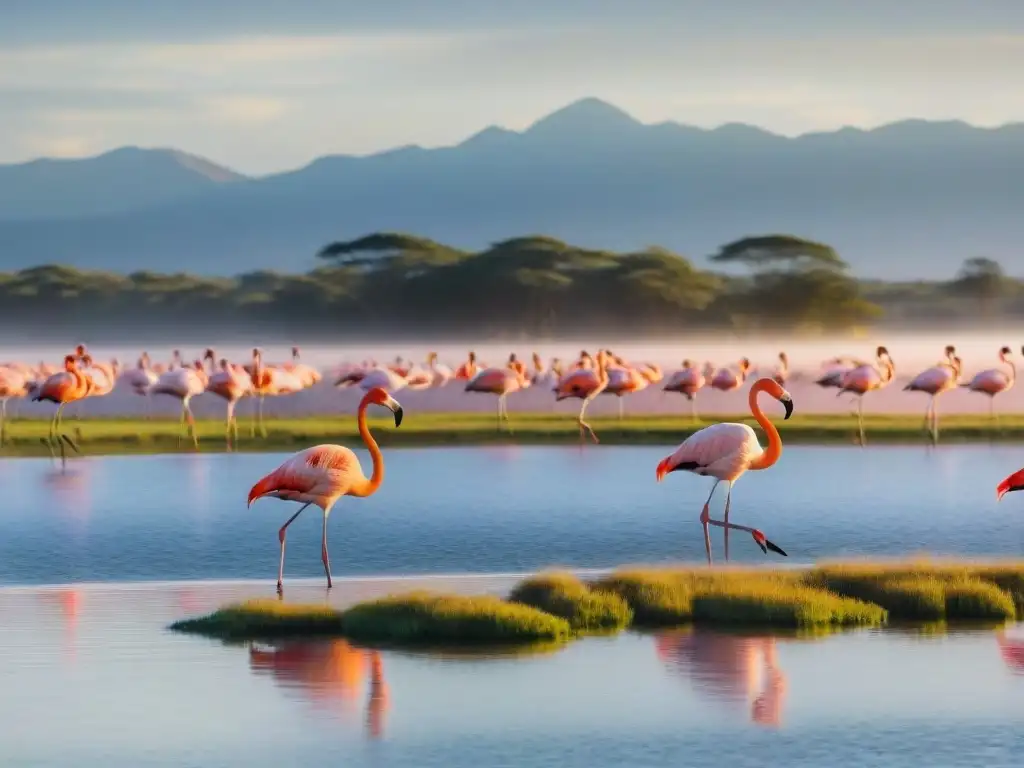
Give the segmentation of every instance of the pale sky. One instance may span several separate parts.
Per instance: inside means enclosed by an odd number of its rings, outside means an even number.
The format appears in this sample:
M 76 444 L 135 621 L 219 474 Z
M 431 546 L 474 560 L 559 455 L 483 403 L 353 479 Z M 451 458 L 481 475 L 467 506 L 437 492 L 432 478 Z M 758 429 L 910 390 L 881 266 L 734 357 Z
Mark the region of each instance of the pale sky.
M 42 156 L 86 156 L 124 145 L 177 147 L 253 175 L 294 168 L 324 154 L 363 154 L 412 143 L 428 146 L 455 144 L 491 123 L 518 130 L 575 99 L 593 95 L 615 104 L 644 122 L 676 121 L 709 128 L 725 122 L 746 122 L 788 135 L 849 125 L 869 127 L 905 118 L 958 119 L 985 126 L 1024 120 L 1024 2 L 1018 0 L 455 0 L 0 0 L 0 163 L 20 162 Z

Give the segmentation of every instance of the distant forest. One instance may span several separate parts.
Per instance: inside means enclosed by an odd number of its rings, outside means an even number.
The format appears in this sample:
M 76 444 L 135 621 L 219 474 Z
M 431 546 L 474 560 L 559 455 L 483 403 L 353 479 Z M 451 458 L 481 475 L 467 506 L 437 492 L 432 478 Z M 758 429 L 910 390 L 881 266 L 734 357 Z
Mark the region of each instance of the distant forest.
M 722 246 L 703 269 L 685 257 L 657 247 L 624 254 L 584 249 L 545 236 L 513 237 L 480 252 L 468 252 L 408 234 L 377 233 L 351 241 L 330 243 L 318 253 L 323 265 L 304 275 L 259 271 L 228 279 L 141 271 L 126 275 L 48 265 L 0 275 L 0 317 L 10 333 L 36 339 L 99 338 L 121 340 L 159 335 L 175 339 L 309 339 L 323 342 L 375 338 L 558 338 L 601 334 L 658 336 L 700 331 L 831 333 L 881 326 L 926 327 L 975 325 L 1024 317 L 1024 283 L 1006 275 L 998 262 L 984 257 L 967 258 L 959 274 L 944 282 L 889 283 L 854 279 L 833 247 L 789 235 L 748 237 Z M 717 270 L 732 264 L 729 275 Z

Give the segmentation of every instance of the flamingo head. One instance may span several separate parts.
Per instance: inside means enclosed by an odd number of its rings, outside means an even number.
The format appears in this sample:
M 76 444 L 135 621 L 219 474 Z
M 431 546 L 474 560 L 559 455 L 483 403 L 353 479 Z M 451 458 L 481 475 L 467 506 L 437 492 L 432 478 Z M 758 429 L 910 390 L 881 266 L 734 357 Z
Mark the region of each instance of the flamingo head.
M 474 351 L 469 351 L 468 356 L 468 361 L 471 363 L 475 363 L 477 358 L 476 359 L 476 355 Z
M 219 366 L 221 370 L 227 372 L 230 366 L 229 361 L 225 358 L 221 358 L 219 361 Z
M 436 352 L 430 351 L 427 356 L 427 361 L 428 365 L 433 365 L 437 360 L 438 356 Z
M 85 345 L 80 344 L 76 346 L 75 352 L 75 356 L 79 359 L 86 355 L 86 349 Z
M 213 361 L 215 358 L 215 353 L 212 348 L 208 348 L 204 351 L 203 360 L 208 360 Z
M 538 353 L 534 352 L 532 355 L 532 358 L 535 368 L 540 369 L 542 366 L 542 359 Z
M 292 346 L 291 351 L 292 358 L 296 360 L 300 357 L 300 348 L 297 346 Z
M 778 356 L 778 358 L 782 363 L 787 364 L 788 364 L 788 357 L 786 353 L 784 352 L 780 352 Z
M 93 360 L 89 354 L 85 354 L 85 355 L 81 357 L 81 361 L 85 367 L 89 367 L 93 365 Z
M 1024 490 L 1024 468 L 1012 474 L 1007 477 L 997 485 L 997 501 L 1001 499 L 1006 493 Z
M 885 346 L 878 346 L 876 352 L 876 357 L 880 358 L 884 356 L 889 356 L 889 352 Z M 948 351 L 952 349 L 952 347 L 947 348 L 947 353 L 950 354 L 952 353 Z
M 1007 346 L 1001 347 L 1001 349 L 999 354 L 1002 359 L 1012 354 L 1011 348 Z
M 509 364 L 513 364 L 517 362 L 518 359 L 516 353 L 511 353 L 508 359 Z
M 787 553 L 775 544 L 767 539 L 761 530 L 754 529 L 751 533 L 755 542 L 766 555 L 769 550 L 777 553 L 783 556 L 788 556 Z
M 784 419 L 789 419 L 793 411 L 793 402 L 791 396 L 786 389 L 773 378 L 765 378 L 758 381 L 756 385 L 771 396 L 783 404 L 785 411 Z
M 689 369 L 693 367 L 693 361 L 688 358 L 682 361 L 682 369 Z
M 401 405 L 381 387 L 374 387 L 368 391 L 364 398 L 365 402 L 382 406 L 391 410 L 394 415 L 395 426 L 400 428 L 403 418 L 403 409 Z
M 751 364 L 748 358 L 744 357 L 739 360 L 739 369 L 745 373 L 749 371 Z
M 951 357 L 955 354 L 956 350 L 954 345 L 946 345 L 944 352 L 947 357 Z
M 67 355 L 64 359 L 64 366 L 66 371 L 71 371 L 75 370 L 76 366 L 76 357 L 73 355 Z

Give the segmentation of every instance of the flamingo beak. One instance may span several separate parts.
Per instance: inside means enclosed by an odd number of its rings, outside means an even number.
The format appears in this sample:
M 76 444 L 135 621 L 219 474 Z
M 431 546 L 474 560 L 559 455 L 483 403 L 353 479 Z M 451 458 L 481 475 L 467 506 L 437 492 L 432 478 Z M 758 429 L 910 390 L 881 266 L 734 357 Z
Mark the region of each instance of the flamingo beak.
M 656 471 L 656 476 L 657 482 L 661 482 L 666 474 L 668 474 L 671 470 L 671 457 L 667 457 L 658 464 Z
M 402 422 L 404 413 L 402 406 L 393 398 L 389 396 L 384 405 L 392 411 L 394 415 L 395 427 L 399 428 Z
M 247 503 L 247 507 L 251 507 L 255 500 L 256 500 L 267 494 L 267 493 L 274 488 L 267 478 L 263 478 L 253 486 L 248 495 Z
M 999 483 L 997 487 L 997 501 L 1002 499 L 1005 494 L 1011 492 L 1024 490 L 1024 468 L 1016 473 L 1012 474 Z
M 755 542 L 761 548 L 762 552 L 766 554 L 770 551 L 774 552 L 783 556 L 788 556 L 788 554 L 781 548 L 766 538 L 762 532 L 758 530 L 752 531 L 752 536 Z
M 791 396 L 788 393 L 784 392 L 780 400 L 784 406 L 785 410 L 785 414 L 784 419 L 788 420 L 792 414 L 793 410 L 793 404 Z

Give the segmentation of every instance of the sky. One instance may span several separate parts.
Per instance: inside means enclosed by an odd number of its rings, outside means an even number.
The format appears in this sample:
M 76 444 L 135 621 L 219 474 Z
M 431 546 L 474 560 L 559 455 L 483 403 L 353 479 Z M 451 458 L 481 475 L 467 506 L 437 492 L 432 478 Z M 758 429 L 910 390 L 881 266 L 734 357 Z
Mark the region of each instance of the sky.
M 0 164 L 40 158 L 89 156 L 124 145 L 179 148 L 252 175 L 299 167 L 324 154 L 364 154 L 409 144 L 449 146 L 492 124 L 518 130 L 578 98 L 594 96 L 615 104 L 643 122 L 675 121 L 705 127 L 740 121 L 788 135 L 852 125 L 870 127 L 906 118 L 957 119 L 988 126 L 1024 120 L 1024 94 L 1018 79 L 1024 68 L 1024 2 L 1012 0 L 560 0 L 146 0 L 0 0 Z

